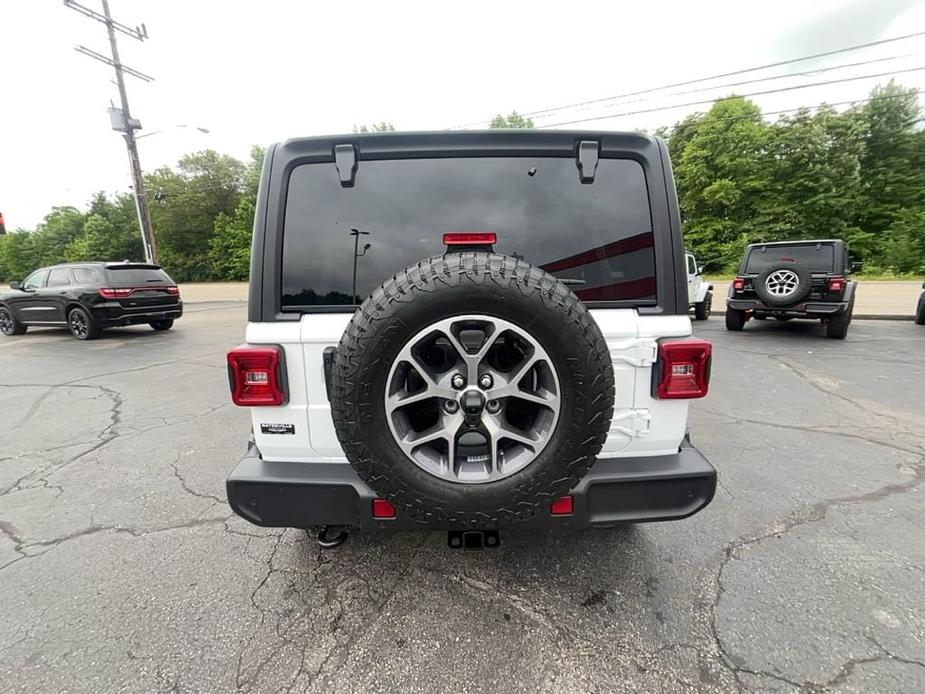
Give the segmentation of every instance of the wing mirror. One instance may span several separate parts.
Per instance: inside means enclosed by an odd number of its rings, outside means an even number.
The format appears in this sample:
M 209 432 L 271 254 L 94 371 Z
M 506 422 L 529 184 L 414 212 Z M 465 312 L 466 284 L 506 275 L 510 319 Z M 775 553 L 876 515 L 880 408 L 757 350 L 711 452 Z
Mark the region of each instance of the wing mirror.
M 855 273 L 855 272 L 859 272 L 861 271 L 863 267 L 863 263 L 861 262 L 854 262 L 850 263 L 850 272 Z
M 22 291 L 22 287 L 21 282 L 16 281 L 12 282 L 9 285 L 12 290 Z
M 703 274 L 704 274 L 705 267 L 701 265 L 697 269 L 697 273 L 702 275 Z

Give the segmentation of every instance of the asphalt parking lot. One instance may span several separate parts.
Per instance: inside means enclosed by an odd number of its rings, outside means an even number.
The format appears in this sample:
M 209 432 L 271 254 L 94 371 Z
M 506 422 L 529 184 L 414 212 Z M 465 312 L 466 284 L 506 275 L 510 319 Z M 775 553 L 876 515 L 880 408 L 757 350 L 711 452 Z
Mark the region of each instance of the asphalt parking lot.
M 249 428 L 247 413 L 229 405 L 223 352 L 242 339 L 246 311 L 241 304 L 195 305 L 169 334 L 138 328 L 113 331 L 97 342 L 78 343 L 63 331 L 38 331 L 0 341 L 0 654 L 0 690 L 5 692 L 214 691 L 593 692 L 766 691 L 925 692 L 925 329 L 910 322 L 855 321 L 845 342 L 826 340 L 817 324 L 750 323 L 742 334 L 725 333 L 720 316 L 694 328 L 715 345 L 712 394 L 692 405 L 691 436 L 718 468 L 721 485 L 711 506 L 688 521 L 556 534 L 505 533 L 499 550 L 451 552 L 441 533 L 354 536 L 340 549 L 323 553 L 302 532 L 258 529 L 231 515 L 224 498 L 224 478 L 243 451 Z

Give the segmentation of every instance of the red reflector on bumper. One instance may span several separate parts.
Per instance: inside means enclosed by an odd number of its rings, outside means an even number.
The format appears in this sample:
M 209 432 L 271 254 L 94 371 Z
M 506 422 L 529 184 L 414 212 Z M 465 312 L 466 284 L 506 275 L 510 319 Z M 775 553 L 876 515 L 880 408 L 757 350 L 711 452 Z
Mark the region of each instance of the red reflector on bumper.
M 556 516 L 560 516 L 571 515 L 573 512 L 573 497 L 569 495 L 560 497 L 551 504 L 550 511 L 551 515 Z
M 382 499 L 374 499 L 372 502 L 372 514 L 374 518 L 381 519 L 394 519 L 397 515 L 396 510 L 392 504 L 386 500 Z

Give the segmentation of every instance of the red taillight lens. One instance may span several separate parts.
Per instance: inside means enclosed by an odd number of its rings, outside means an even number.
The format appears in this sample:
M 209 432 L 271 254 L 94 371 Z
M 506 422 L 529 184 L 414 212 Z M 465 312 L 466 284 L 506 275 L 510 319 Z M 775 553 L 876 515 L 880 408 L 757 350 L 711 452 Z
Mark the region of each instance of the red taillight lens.
M 840 292 L 844 290 L 846 283 L 845 277 L 831 277 L 828 282 L 828 290 L 831 292 Z
M 167 293 L 172 296 L 179 296 L 180 292 L 179 293 L 179 288 L 176 286 L 167 286 L 166 289 Z
M 448 246 L 457 245 L 492 245 L 496 243 L 498 235 L 494 232 L 449 232 L 443 234 L 443 243 Z
M 571 515 L 573 512 L 573 497 L 569 495 L 562 496 L 557 499 L 551 504 L 550 511 L 551 515 L 556 516 L 560 516 Z
M 241 406 L 277 406 L 285 404 L 286 399 L 281 380 L 282 363 L 280 351 L 275 347 L 238 347 L 227 353 L 227 360 L 232 399 L 235 404 Z
M 386 500 L 382 499 L 374 499 L 372 502 L 372 514 L 375 519 L 394 519 L 397 515 L 396 510 L 392 504 Z
M 103 298 L 112 299 L 124 298 L 129 296 L 134 292 L 134 288 L 101 288 L 97 291 Z
M 658 380 L 655 387 L 655 397 L 661 399 L 701 398 L 707 395 L 710 377 L 712 346 L 709 342 L 695 338 L 666 340 L 659 343 L 659 360 L 656 372 Z
M 732 286 L 735 291 L 740 292 L 744 290 L 745 286 L 745 279 L 742 277 L 736 277 L 733 281 Z

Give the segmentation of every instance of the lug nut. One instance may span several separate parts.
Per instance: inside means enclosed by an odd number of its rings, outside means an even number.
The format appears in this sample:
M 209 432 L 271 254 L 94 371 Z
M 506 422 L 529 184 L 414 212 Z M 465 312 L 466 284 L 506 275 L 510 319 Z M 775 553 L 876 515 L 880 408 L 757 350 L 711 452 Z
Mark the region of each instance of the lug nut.
M 459 407 L 457 401 L 453 400 L 446 400 L 444 403 L 444 410 L 449 414 L 454 414 L 458 411 Z
M 458 389 L 462 389 L 466 384 L 466 380 L 461 374 L 457 374 L 452 377 L 451 382 L 453 388 Z
M 490 389 L 493 385 L 493 380 L 490 374 L 485 374 L 480 377 L 479 382 L 480 387 L 485 390 Z
M 501 409 L 501 401 L 493 399 L 487 402 L 486 408 L 489 413 L 494 414 L 498 413 Z

